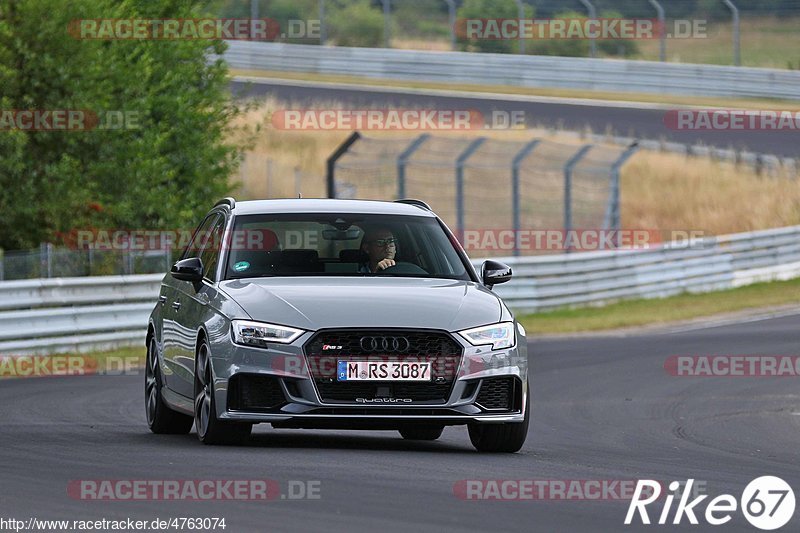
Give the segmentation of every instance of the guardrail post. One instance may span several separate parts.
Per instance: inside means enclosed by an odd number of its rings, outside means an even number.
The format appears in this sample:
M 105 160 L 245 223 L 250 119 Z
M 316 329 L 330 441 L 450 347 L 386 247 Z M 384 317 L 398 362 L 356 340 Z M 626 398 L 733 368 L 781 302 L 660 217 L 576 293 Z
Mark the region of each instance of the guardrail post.
M 656 0 L 649 0 L 649 3 L 656 9 L 659 23 L 660 52 L 659 54 L 661 63 L 666 61 L 666 29 L 665 12 L 660 3 Z
M 353 144 L 361 137 L 360 133 L 356 131 L 347 138 L 334 152 L 327 160 L 327 190 L 328 198 L 336 198 L 335 181 L 335 167 L 337 160 L 346 153 L 352 144 Z
M 405 173 L 407 162 L 410 157 L 430 136 L 429 134 L 425 133 L 416 138 L 398 157 L 397 162 L 397 171 L 398 181 L 397 198 L 401 199 L 406 197 L 406 184 Z
M 621 229 L 620 212 L 620 172 L 623 165 L 638 151 L 639 147 L 638 142 L 634 142 L 622 153 L 612 165 L 611 170 L 611 189 L 606 214 L 604 218 L 604 229 L 609 229 L 617 232 Z
M 2 281 L 5 279 L 4 276 L 4 252 L 1 248 L 0 251 L 0 281 Z
M 733 3 L 731 0 L 723 0 L 723 3 L 730 9 L 732 14 L 733 34 L 733 43 L 734 65 L 739 66 L 741 65 L 740 50 L 740 23 L 739 10 Z
M 588 9 L 589 19 L 596 20 L 597 18 L 596 9 L 592 3 L 588 0 L 580 0 L 581 3 Z M 596 39 L 590 39 L 590 57 L 594 59 L 597 55 Z
M 456 161 L 456 221 L 457 236 L 460 242 L 463 242 L 464 234 L 464 193 L 463 174 L 464 166 L 467 160 L 487 139 L 483 137 L 479 137 L 470 143 L 458 157 Z
M 572 173 L 575 166 L 594 145 L 589 144 L 582 147 L 565 163 L 564 170 L 564 225 L 565 239 L 567 238 L 567 234 L 572 228 Z M 565 252 L 571 252 L 568 247 Z
M 456 35 L 455 31 L 456 19 L 456 9 L 455 0 L 443 0 L 447 3 L 448 9 L 448 17 L 450 29 L 451 50 L 456 51 Z
M 526 158 L 541 141 L 539 139 L 535 139 L 524 146 L 514 157 L 512 163 L 512 220 L 514 235 L 514 243 L 513 256 L 520 256 L 519 245 L 519 236 L 521 229 L 520 196 L 520 181 L 519 172 L 522 161 Z

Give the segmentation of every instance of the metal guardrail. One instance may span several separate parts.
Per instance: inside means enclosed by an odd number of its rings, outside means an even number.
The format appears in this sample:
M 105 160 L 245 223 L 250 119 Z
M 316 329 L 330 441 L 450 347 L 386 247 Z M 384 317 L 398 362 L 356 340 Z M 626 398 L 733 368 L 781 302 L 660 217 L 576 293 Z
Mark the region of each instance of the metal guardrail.
M 650 249 L 590 252 L 530 257 L 512 257 L 501 259 L 512 266 L 515 278 L 507 284 L 497 286 L 495 290 L 518 313 L 538 312 L 568 306 L 595 305 L 622 299 L 663 297 L 686 292 L 696 293 L 732 288 L 759 282 L 800 277 L 800 226 L 788 227 L 705 239 L 677 245 L 673 243 Z M 143 343 L 149 313 L 155 304 L 162 274 L 0 282 L 0 354 L 74 352 Z M 478 267 L 483 260 L 476 259 L 473 263 Z
M 636 60 L 601 59 L 502 54 L 339 47 L 234 41 L 229 41 L 224 58 L 232 68 L 354 76 L 372 78 L 448 83 L 497 84 L 525 87 L 701 96 L 779 98 L 800 100 L 800 71 L 711 65 L 667 63 Z
M 44 279 L 0 282 L 0 354 L 12 354 L 81 352 L 143 343 L 149 314 L 154 306 L 163 274 Z

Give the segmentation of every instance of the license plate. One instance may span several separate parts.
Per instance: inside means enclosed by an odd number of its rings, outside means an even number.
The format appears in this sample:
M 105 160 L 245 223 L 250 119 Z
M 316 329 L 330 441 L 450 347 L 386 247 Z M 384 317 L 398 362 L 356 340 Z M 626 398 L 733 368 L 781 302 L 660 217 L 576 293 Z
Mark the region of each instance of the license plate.
M 381 362 L 347 361 L 338 361 L 337 373 L 338 381 L 431 381 L 431 362 Z

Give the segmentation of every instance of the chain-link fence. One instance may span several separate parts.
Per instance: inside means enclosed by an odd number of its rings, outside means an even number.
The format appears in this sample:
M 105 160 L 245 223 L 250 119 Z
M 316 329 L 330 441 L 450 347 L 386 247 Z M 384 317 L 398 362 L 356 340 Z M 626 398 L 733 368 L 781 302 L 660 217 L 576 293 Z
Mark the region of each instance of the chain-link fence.
M 93 249 L 79 250 L 57 247 L 49 243 L 43 243 L 38 249 L 0 252 L 0 281 L 42 278 L 124 275 L 167 272 L 180 252 L 171 249 L 127 251 L 121 250 L 101 250 Z
M 465 232 L 510 231 L 515 235 L 528 230 L 545 230 L 567 232 L 574 230 L 620 230 L 620 168 L 636 150 L 638 146 L 614 147 L 587 144 L 574 145 L 539 139 L 524 141 L 505 141 L 481 137 L 469 138 L 453 138 L 424 134 L 412 139 L 379 139 L 355 133 L 329 159 L 328 196 L 336 198 L 382 199 L 415 198 L 424 200 L 463 239 Z M 523 255 L 537 250 L 514 245 L 513 255 Z M 508 255 L 507 251 L 483 249 L 485 255 Z

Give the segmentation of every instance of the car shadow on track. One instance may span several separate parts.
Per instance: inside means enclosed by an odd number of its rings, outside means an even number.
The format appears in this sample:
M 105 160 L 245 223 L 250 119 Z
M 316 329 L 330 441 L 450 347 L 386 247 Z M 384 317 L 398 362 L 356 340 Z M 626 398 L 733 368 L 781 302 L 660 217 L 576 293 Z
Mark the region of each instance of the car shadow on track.
M 464 444 L 444 441 L 411 441 L 402 439 L 397 432 L 389 431 L 376 432 L 373 436 L 357 433 L 350 434 L 315 432 L 308 430 L 269 430 L 255 430 L 244 444 L 231 446 L 217 446 L 212 448 L 249 449 L 247 448 L 350 450 L 395 451 L 475 454 L 475 450 L 471 447 L 468 437 L 464 435 Z M 191 446 L 204 447 L 197 439 L 196 433 L 193 432 L 187 435 L 153 435 L 148 433 L 142 434 L 142 439 L 148 443 L 174 447 L 182 447 Z

